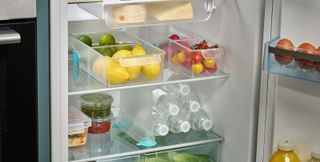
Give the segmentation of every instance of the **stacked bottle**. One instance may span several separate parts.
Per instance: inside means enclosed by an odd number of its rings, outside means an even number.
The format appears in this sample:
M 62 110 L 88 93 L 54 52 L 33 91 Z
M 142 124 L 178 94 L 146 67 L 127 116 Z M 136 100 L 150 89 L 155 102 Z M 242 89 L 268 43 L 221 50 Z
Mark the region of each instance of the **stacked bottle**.
M 301 162 L 299 158 L 294 151 L 295 150 L 295 146 L 292 140 L 280 140 L 278 144 L 278 151 L 273 154 L 270 160 L 270 162 Z
M 317 148 L 312 149 L 311 154 L 311 159 L 307 162 L 320 162 L 320 147 L 315 147 Z
M 184 133 L 188 132 L 191 128 L 196 131 L 202 131 L 200 130 L 209 131 L 212 127 L 212 121 L 206 111 L 202 109 L 199 101 L 197 97 L 194 93 L 190 91 L 190 86 L 186 84 L 178 83 L 180 84 L 175 84 L 169 85 L 164 88 L 158 88 L 153 90 L 154 114 L 158 114 L 154 116 L 155 124 L 160 123 L 158 119 L 160 114 L 163 125 L 167 120 L 166 125 L 172 133 L 179 133 L 183 132 Z M 153 127 L 154 134 L 159 135 L 159 127 Z M 163 126 L 162 131 L 164 135 L 165 129 Z

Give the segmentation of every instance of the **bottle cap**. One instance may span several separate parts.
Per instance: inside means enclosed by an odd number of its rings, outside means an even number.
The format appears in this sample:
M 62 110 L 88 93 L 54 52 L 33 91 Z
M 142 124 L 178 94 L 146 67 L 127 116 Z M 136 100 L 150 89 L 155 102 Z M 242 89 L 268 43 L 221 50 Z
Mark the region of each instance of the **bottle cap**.
M 200 105 L 199 102 L 195 101 L 191 101 L 189 105 L 191 113 L 192 112 L 196 112 L 200 109 Z
M 185 121 L 183 122 L 182 122 L 180 126 L 180 130 L 184 133 L 187 133 L 190 129 L 191 127 L 189 122 Z
M 213 124 L 211 120 L 207 119 L 202 122 L 202 127 L 205 129 L 203 130 L 209 131 L 212 127 Z
M 181 95 L 185 96 L 189 94 L 190 93 L 190 89 L 189 85 L 185 84 L 184 84 L 180 87 L 180 91 Z
M 178 114 L 179 112 L 179 107 L 178 106 L 174 104 L 170 104 L 169 109 L 169 114 L 172 116 L 174 116 Z
M 287 140 L 280 140 L 278 144 L 278 149 L 282 151 L 293 151 L 295 146 L 293 141 L 291 140 L 285 139 Z
M 169 129 L 167 125 L 160 125 L 158 129 L 158 132 L 157 132 L 160 136 L 164 136 L 168 134 L 169 133 Z
M 311 152 L 311 156 L 316 159 L 320 159 L 320 147 L 316 147 L 314 148 L 313 148 Z

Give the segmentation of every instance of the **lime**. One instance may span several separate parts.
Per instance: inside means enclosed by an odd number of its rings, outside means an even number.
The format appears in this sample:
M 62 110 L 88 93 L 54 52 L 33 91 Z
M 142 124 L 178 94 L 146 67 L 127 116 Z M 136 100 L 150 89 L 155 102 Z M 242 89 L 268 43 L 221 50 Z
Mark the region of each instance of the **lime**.
M 111 47 L 105 47 L 101 48 L 96 48 L 95 50 L 102 54 L 102 55 L 112 57 L 112 56 L 115 52 L 115 49 Z
M 109 33 L 105 33 L 107 34 L 102 35 L 99 40 L 99 44 L 100 46 L 107 45 L 114 45 L 115 43 L 115 39 L 113 35 Z
M 116 43 L 115 49 L 116 51 L 123 50 L 132 50 L 132 45 L 130 43 L 126 43 L 124 42 L 122 43 Z
M 89 46 L 92 46 L 92 39 L 87 35 L 81 35 L 79 38 L 79 40 Z

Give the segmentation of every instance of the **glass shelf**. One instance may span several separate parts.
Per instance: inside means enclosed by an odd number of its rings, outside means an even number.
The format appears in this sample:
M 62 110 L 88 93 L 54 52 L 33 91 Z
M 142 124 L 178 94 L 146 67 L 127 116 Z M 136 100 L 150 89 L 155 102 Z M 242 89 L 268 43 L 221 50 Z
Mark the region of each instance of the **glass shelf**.
M 124 133 L 120 131 L 116 128 L 113 128 L 112 133 L 98 134 L 89 134 L 87 145 L 81 147 L 69 148 L 69 161 L 73 162 L 92 161 L 96 160 L 113 159 L 139 159 L 140 155 L 149 154 L 169 150 L 174 150 L 209 144 L 209 143 L 222 142 L 224 138 L 212 132 L 201 132 L 191 131 L 187 133 L 183 134 L 170 134 L 164 137 L 158 138 L 157 139 L 158 146 L 151 148 L 142 148 L 135 145 L 136 142 Z
M 173 80 L 154 82 L 150 83 L 138 84 L 129 85 L 114 87 L 107 87 L 102 84 L 86 73 L 80 69 L 79 70 L 78 80 L 74 80 L 72 75 L 73 73 L 72 65 L 69 61 L 68 84 L 69 89 L 68 91 L 68 95 L 78 95 L 91 93 L 95 93 L 111 91 L 134 88 L 144 87 L 157 86 L 169 84 L 179 83 L 184 82 L 191 82 L 207 80 L 224 79 L 228 78 L 230 76 L 229 75 L 223 72 L 218 73 L 214 75 L 206 76 L 195 78 L 187 78 Z

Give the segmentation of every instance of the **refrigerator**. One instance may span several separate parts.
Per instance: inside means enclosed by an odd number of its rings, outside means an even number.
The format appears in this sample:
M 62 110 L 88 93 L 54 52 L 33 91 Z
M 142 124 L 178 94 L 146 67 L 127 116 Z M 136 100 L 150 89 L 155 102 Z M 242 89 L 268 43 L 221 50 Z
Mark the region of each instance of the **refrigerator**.
M 186 3 L 192 5 L 193 18 L 171 19 L 154 16 L 165 11 L 170 12 L 176 10 L 173 6 L 186 1 L 154 0 L 143 0 L 121 1 L 115 0 L 91 1 L 70 1 L 59 0 L 50 2 L 50 94 L 51 162 L 68 161 L 145 161 L 149 158 L 158 157 L 175 157 L 178 153 L 205 154 L 211 161 L 267 162 L 276 150 L 279 139 L 292 139 L 295 144 L 295 151 L 302 161 L 308 161 L 311 149 L 319 145 L 317 124 L 319 123 L 318 113 L 320 76 L 316 67 L 318 59 L 316 50 L 311 56 L 297 47 L 307 41 L 317 48 L 320 44 L 317 29 L 320 2 L 316 0 L 249 0 L 245 1 L 229 0 L 190 0 Z M 161 138 L 150 136 L 158 143 L 152 147 L 141 147 L 137 145 L 140 136 L 136 136 L 140 130 L 148 130 L 152 121 L 152 89 L 178 83 L 187 83 L 199 98 L 202 108 L 206 110 L 213 121 L 213 128 L 208 132 L 191 131 L 187 133 L 171 134 Z M 102 57 L 96 50 L 77 40 L 82 33 L 96 38 L 93 34 L 112 33 L 126 43 L 131 41 L 141 43 L 148 53 L 161 63 L 161 77 L 156 80 L 150 81 L 145 78 L 137 81 L 113 85 L 112 79 L 99 76 L 92 69 L 92 58 Z M 109 133 L 101 135 L 89 134 L 85 146 L 68 148 L 68 110 L 71 104 L 80 110 L 80 95 L 102 93 L 113 95 L 112 109 L 114 116 Z M 218 66 L 215 72 L 208 71 L 198 74 L 194 70 L 174 64 L 173 59 L 174 54 L 185 49 L 186 45 L 182 42 L 168 39 L 168 33 L 181 35 L 190 45 L 206 39 L 212 44 L 217 43 L 218 48 L 209 49 L 208 55 L 203 54 L 203 58 L 214 57 Z M 118 22 L 126 19 L 125 15 L 118 20 L 114 19 L 118 13 L 130 11 L 118 9 L 127 5 L 131 5 L 138 8 L 131 8 L 134 14 L 147 12 L 147 16 L 133 22 Z M 277 47 L 277 42 L 284 37 L 290 39 L 294 45 L 294 50 L 285 50 Z M 173 70 L 178 74 L 184 74 L 183 78 L 168 80 L 163 76 L 166 69 Z M 118 122 L 123 117 L 130 120 L 133 129 L 122 129 Z M 279 55 L 291 58 L 287 63 L 281 64 L 276 59 Z M 303 68 L 303 61 L 312 62 L 309 69 Z M 131 59 L 115 59 L 125 65 Z M 161 48 L 161 41 L 167 42 L 168 48 Z M 139 61 L 147 63 L 151 60 L 143 59 Z M 93 43 L 98 43 L 97 39 L 93 37 Z M 156 14 L 150 17 L 149 13 Z M 150 6 L 145 8 L 140 5 Z M 148 134 L 142 131 L 143 135 Z

